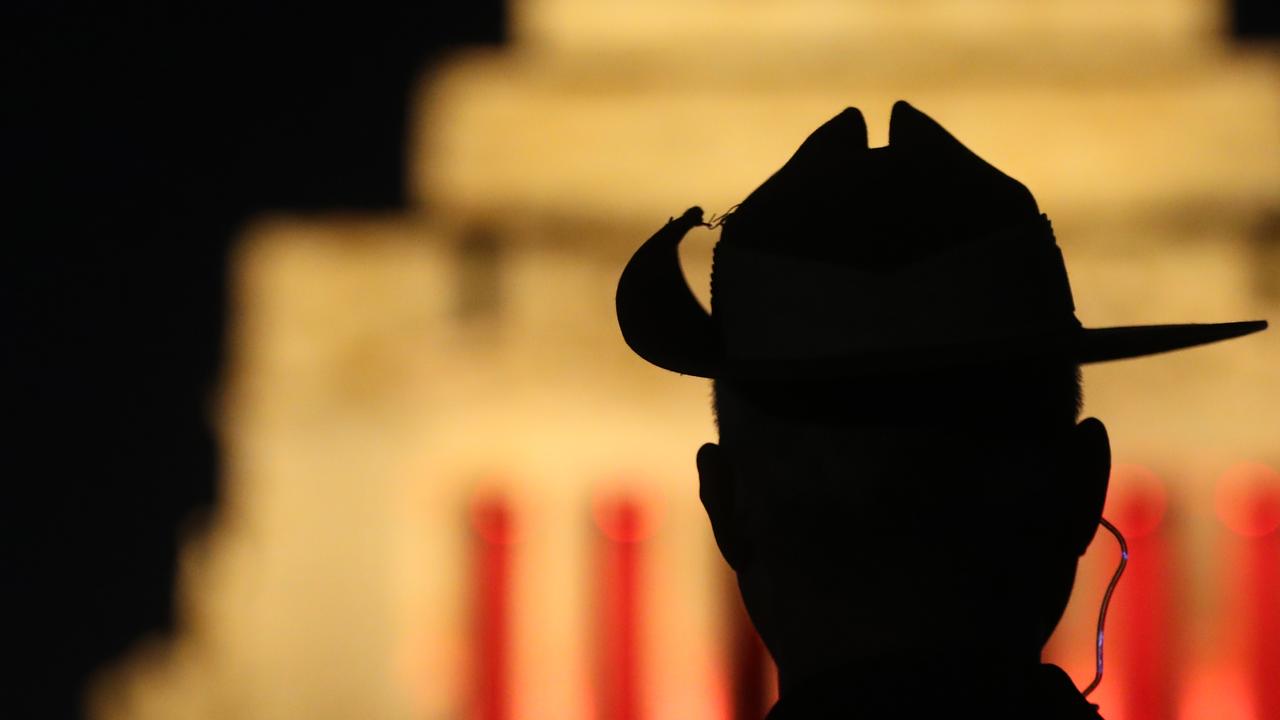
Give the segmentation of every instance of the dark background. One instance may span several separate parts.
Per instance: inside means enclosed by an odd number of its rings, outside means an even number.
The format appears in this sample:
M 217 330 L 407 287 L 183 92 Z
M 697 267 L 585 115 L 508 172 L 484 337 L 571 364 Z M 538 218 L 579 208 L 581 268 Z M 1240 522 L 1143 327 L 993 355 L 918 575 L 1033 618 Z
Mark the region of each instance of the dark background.
M 9 182 L 5 250 L 7 407 L 13 432 L 4 483 L 2 573 L 8 624 L 6 652 L 23 672 L 5 682 L 4 717 L 75 717 L 86 674 L 146 632 L 171 626 L 175 556 L 181 529 L 196 529 L 216 502 L 217 455 L 210 425 L 225 322 L 225 270 L 229 247 L 241 222 L 259 210 L 385 209 L 404 204 L 406 115 L 411 83 L 431 61 L 458 44 L 503 42 L 506 22 L 501 1 L 483 0 L 455 6 L 360 3 L 358 15 L 303 13 L 263 3 L 250 10 L 221 9 L 207 17 L 175 17 L 158 12 L 107 13 L 39 2 L 6 9 L 4 129 L 0 141 Z
M 506 10 L 500 0 L 450 4 L 360 3 L 346 13 L 318 13 L 313 7 L 254 2 L 252 9 L 223 6 L 197 18 L 138 2 L 123 9 L 32 1 L 6 4 L 0 20 L 7 36 L 0 160 L 9 176 L 4 231 L 6 403 L 11 428 L 4 483 L 2 565 L 8 656 L 22 671 L 5 684 L 5 717 L 75 717 L 86 674 L 146 632 L 171 627 L 175 554 L 182 529 L 195 530 L 216 502 L 217 455 L 209 424 L 225 323 L 225 264 L 237 227 L 260 210 L 388 209 L 404 204 L 406 114 L 412 81 L 454 45 L 505 42 Z M 1237 38 L 1275 38 L 1280 29 L 1275 1 L 1239 0 L 1230 15 Z

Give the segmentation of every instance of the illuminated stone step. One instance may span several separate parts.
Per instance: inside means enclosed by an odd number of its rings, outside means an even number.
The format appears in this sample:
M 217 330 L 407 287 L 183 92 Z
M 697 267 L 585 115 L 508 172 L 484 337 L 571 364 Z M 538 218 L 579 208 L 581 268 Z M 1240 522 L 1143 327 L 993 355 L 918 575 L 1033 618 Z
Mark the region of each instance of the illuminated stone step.
M 761 91 L 740 87 L 669 88 L 636 80 L 620 68 L 617 87 L 596 83 L 579 86 L 532 66 L 476 57 L 456 64 L 426 85 L 413 159 L 415 195 L 435 210 L 465 215 L 541 214 L 634 219 L 666 218 L 693 204 L 720 211 L 738 201 L 780 165 L 811 130 L 846 105 L 858 105 L 868 117 L 872 145 L 884 144 L 891 102 L 905 97 L 941 122 L 978 153 L 1030 186 L 1048 213 L 1087 213 L 1113 206 L 1171 208 L 1193 203 L 1220 215 L 1248 215 L 1271 201 L 1280 182 L 1280 147 L 1271 138 L 1280 122 L 1280 97 L 1273 93 L 1277 68 L 1254 61 L 1223 62 L 1220 73 L 1205 72 L 1124 86 L 1081 80 L 1080 85 L 990 85 L 959 83 L 946 88 L 923 81 L 855 86 L 797 76 L 794 89 Z
M 1128 38 L 1145 37 L 1181 42 L 1220 35 L 1226 6 L 1194 0 L 1131 0 L 1119 3 L 1108 0 L 1048 0 L 1032 3 L 1016 0 L 925 0 L 891 3 L 870 0 L 656 0 L 648 2 L 585 2 L 581 0 L 526 0 L 512 5 L 513 35 L 519 45 L 580 50 L 626 47 L 648 48 L 782 39 L 810 43 L 826 41 L 855 41 L 894 36 L 943 37 L 989 44 L 1008 38 L 1027 37 L 1038 39 L 1082 38 L 1109 35 Z

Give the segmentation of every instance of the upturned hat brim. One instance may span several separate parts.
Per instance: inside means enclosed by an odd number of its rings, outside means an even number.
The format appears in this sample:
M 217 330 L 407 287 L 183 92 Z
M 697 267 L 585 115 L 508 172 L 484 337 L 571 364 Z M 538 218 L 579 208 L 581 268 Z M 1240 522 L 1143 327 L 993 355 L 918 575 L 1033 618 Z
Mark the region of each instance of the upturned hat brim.
M 896 346 L 855 353 L 796 357 L 765 355 L 733 355 L 726 353 L 718 324 L 691 292 L 681 270 L 677 249 L 679 243 L 691 228 L 702 224 L 702 211 L 695 207 L 667 223 L 635 252 L 621 275 L 616 296 L 616 312 L 624 340 L 642 359 L 667 370 L 696 377 L 768 380 L 810 380 L 849 378 L 889 372 L 919 371 L 974 364 L 989 364 L 1037 359 L 1084 364 L 1139 357 L 1212 343 L 1261 331 L 1269 325 L 1263 320 L 1218 323 L 1168 324 L 1097 328 L 1053 327 L 971 342 L 932 343 L 929 338 L 905 338 Z

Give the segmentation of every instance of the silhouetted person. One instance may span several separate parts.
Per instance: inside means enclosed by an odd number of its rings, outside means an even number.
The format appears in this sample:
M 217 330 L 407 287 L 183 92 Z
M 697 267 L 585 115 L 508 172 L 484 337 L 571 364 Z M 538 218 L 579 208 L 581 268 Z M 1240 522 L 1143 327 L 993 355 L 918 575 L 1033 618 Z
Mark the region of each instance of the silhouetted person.
M 1076 318 L 1066 271 L 1049 223 L 1027 188 L 977 157 L 928 117 L 902 101 L 893 106 L 888 147 L 869 149 L 862 115 L 850 107 L 815 131 L 784 166 L 725 218 L 713 258 L 711 312 L 705 312 L 686 285 L 675 248 L 688 230 L 704 222 L 697 207 L 667 224 L 637 251 L 618 282 L 617 311 L 625 341 L 648 362 L 679 373 L 712 379 L 720 443 L 707 443 L 696 453 L 701 496 L 722 555 L 734 570 L 747 610 L 779 669 L 780 699 L 769 718 L 871 717 L 1096 718 L 1097 714 L 1060 668 L 1040 663 L 1040 653 L 1067 605 L 1078 562 L 1099 527 L 1110 471 L 1110 446 L 1104 425 L 1094 417 L 1081 421 L 1080 364 L 1150 354 L 1238 336 L 1266 327 L 1260 322 L 1084 329 Z

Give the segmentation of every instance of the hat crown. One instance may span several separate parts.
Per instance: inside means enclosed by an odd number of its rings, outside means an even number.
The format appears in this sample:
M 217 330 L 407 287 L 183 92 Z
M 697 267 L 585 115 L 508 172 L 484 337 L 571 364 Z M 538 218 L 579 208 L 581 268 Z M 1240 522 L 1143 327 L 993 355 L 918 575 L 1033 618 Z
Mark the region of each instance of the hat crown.
M 727 217 L 713 255 L 709 314 L 687 286 L 677 247 L 690 228 L 705 224 L 696 206 L 668 222 L 636 250 L 619 279 L 615 303 L 623 339 L 639 356 L 659 367 L 696 376 L 786 380 L 836 378 L 1026 358 L 1083 363 L 1141 356 L 1213 342 L 1265 329 L 1266 321 L 1087 329 L 1076 320 L 1066 270 L 1050 226 L 1028 189 L 977 156 L 931 119 L 900 100 L 892 110 L 888 146 L 869 149 L 864 118 L 849 107 L 810 135 L 793 156 Z
M 870 270 L 891 270 L 955 246 L 980 239 L 1005 226 L 1033 219 L 1040 211 L 1027 188 L 977 156 L 932 119 L 901 100 L 892 107 L 888 146 L 868 148 L 866 124 L 859 110 L 849 107 L 814 131 L 787 162 L 738 206 L 725 222 L 721 238 L 723 243 L 841 263 Z

